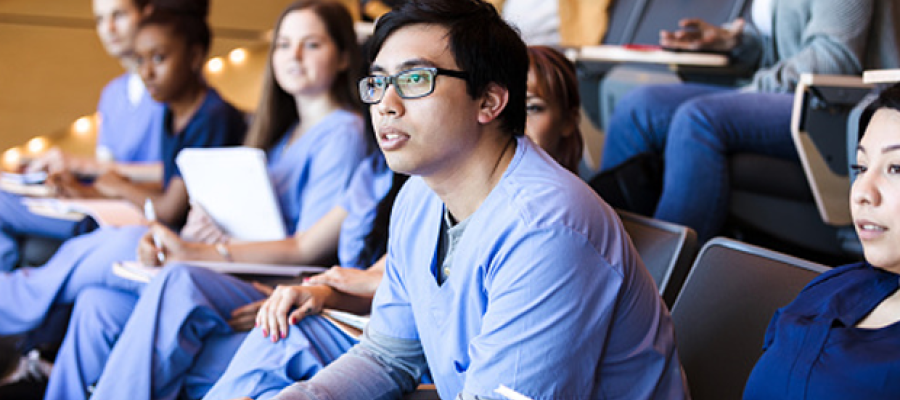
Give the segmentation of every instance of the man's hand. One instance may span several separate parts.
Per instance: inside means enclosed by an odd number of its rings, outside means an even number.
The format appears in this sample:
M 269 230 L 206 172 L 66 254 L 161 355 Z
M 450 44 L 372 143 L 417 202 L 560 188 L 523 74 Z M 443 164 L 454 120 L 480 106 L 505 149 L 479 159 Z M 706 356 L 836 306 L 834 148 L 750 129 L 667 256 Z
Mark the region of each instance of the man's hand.
M 725 52 L 730 51 L 740 43 L 740 38 L 745 24 L 743 19 L 739 18 L 723 27 L 716 26 L 699 19 L 683 19 L 679 21 L 679 30 L 672 32 L 661 30 L 660 35 L 660 45 L 665 48 L 695 51 L 712 51 Z
M 36 172 L 45 171 L 50 174 L 53 174 L 67 171 L 68 167 L 67 156 L 59 148 L 55 147 L 45 152 L 30 162 L 25 168 L 25 172 Z
M 367 270 L 361 270 L 353 268 L 346 268 L 338 266 L 334 266 L 325 272 L 309 278 L 305 283 L 311 285 L 326 285 L 345 293 L 366 297 L 374 297 L 374 294 L 383 276 L 383 271 L 371 269 Z
M 116 198 L 121 197 L 123 193 L 132 187 L 132 183 L 125 177 L 111 170 L 101 174 L 94 180 L 93 185 L 97 192 L 103 196 L 109 198 Z
M 61 198 L 77 199 L 96 198 L 104 197 L 93 186 L 82 184 L 72 173 L 65 171 L 53 173 L 48 176 L 46 183 L 48 186 L 52 187 L 57 196 Z

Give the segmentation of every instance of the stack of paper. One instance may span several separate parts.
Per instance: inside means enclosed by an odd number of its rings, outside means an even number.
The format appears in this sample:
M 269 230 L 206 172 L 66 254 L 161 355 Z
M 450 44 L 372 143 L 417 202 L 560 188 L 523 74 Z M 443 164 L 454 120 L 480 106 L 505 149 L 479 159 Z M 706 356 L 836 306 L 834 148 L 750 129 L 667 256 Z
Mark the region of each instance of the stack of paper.
M 235 263 L 207 261 L 186 261 L 182 264 L 206 268 L 220 273 L 240 275 L 258 275 L 278 277 L 299 277 L 323 272 L 328 268 L 317 266 L 301 266 L 274 264 Z M 137 261 L 121 261 L 113 264 L 113 272 L 120 277 L 137 281 L 148 282 L 161 271 L 163 267 L 145 265 Z
M 0 190 L 19 195 L 33 197 L 46 197 L 53 196 L 55 191 L 50 187 L 44 184 L 48 174 L 43 172 L 23 174 L 7 173 L 3 172 L 0 176 Z
M 79 220 L 89 215 L 101 226 L 119 226 L 140 225 L 148 223 L 140 210 L 128 201 L 122 200 L 90 199 L 75 200 L 48 198 L 23 198 L 22 203 L 33 213 L 53 218 Z

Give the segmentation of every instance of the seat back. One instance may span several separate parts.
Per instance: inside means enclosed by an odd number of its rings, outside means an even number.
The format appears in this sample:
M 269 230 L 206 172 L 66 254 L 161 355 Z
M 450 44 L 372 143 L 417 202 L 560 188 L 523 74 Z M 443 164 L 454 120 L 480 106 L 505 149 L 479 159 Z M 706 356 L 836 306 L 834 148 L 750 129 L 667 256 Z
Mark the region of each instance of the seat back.
M 733 20 L 742 15 L 749 7 L 752 1 L 746 0 L 644 0 L 645 4 L 639 15 L 633 17 L 631 35 L 628 39 L 628 43 L 659 45 L 659 31 L 663 29 L 671 31 L 678 29 L 678 21 L 685 18 L 699 18 L 712 24 L 720 25 Z
M 726 1 L 708 0 L 632 0 L 628 1 L 614 1 L 609 8 L 609 24 L 602 44 L 620 45 L 634 43 L 657 45 L 660 29 L 672 30 L 677 28 L 678 21 L 683 18 L 700 18 L 717 25 L 725 23 L 745 14 L 751 4 L 751 0 L 730 0 Z
M 696 233 L 690 228 L 680 225 L 646 217 L 636 214 L 621 210 L 617 210 L 624 227 L 631 239 L 645 266 L 653 278 L 666 305 L 671 308 L 678 293 L 687 275 L 697 249 Z
M 601 44 L 620 45 L 629 43 L 632 37 L 635 26 L 640 17 L 648 0 L 630 0 L 626 1 L 614 0 L 610 5 L 608 11 L 608 24 L 607 29 Z
M 775 311 L 791 302 L 805 285 L 828 267 L 737 241 L 720 237 L 711 240 L 701 249 L 672 309 L 672 314 L 679 354 L 693 398 L 697 400 L 712 399 L 719 400 L 740 399 L 747 378 L 761 353 L 766 329 Z
M 727 235 L 770 248 L 807 258 L 832 260 L 837 257 L 845 261 L 852 259 L 855 253 L 847 250 L 839 228 L 827 224 L 822 220 L 802 167 L 800 163 L 770 156 L 750 153 L 736 153 L 729 156 L 730 190 L 729 214 L 725 230 Z

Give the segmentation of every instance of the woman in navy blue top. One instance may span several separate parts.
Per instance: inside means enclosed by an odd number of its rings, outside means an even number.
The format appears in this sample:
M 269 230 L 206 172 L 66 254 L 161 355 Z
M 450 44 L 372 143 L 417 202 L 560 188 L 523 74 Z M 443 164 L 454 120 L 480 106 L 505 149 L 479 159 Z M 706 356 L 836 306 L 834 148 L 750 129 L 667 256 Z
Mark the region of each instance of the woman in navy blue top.
M 220 97 L 216 91 L 207 85 L 202 75 L 202 70 L 211 40 L 209 27 L 200 16 L 161 9 L 142 19 L 135 34 L 134 57 L 136 67 L 151 97 L 164 105 L 162 132 L 160 145 L 163 168 L 162 186 L 134 184 L 112 170 L 98 177 L 87 196 L 98 195 L 103 197 L 124 199 L 141 208 L 147 198 L 152 199 L 160 222 L 178 228 L 183 224 L 188 208 L 188 194 L 175 163 L 176 154 L 183 148 L 196 147 L 217 147 L 240 144 L 246 128 L 242 113 Z M 63 189 L 77 186 L 69 182 L 58 182 Z
M 900 267 L 900 86 L 896 85 L 881 94 L 863 118 L 870 120 L 857 152 L 858 163 L 852 167 L 856 177 L 851 190 L 851 208 L 855 227 L 863 246 L 866 261 L 837 268 L 813 280 L 792 303 L 778 311 L 769 326 L 765 341 L 765 351 L 748 380 L 744 395 L 744 399 L 900 399 Z

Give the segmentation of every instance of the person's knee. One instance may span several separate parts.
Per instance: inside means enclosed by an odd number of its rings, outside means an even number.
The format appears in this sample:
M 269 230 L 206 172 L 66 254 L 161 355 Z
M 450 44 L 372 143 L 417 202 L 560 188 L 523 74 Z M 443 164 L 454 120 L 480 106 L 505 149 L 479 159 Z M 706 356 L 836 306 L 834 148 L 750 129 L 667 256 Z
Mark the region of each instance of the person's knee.
M 735 111 L 723 109 L 714 98 L 703 97 L 687 100 L 676 111 L 673 117 L 668 139 L 670 144 L 677 146 L 688 144 L 701 145 L 724 151 L 722 135 L 727 128 L 728 114 Z
M 167 284 L 171 285 L 172 283 L 181 282 L 194 283 L 203 274 L 204 270 L 200 268 L 193 267 L 185 264 L 177 263 L 165 266 L 158 275 L 155 279 L 159 279 L 164 280 Z
M 105 288 L 97 287 L 83 289 L 76 300 L 71 321 L 75 324 L 95 329 L 102 329 L 105 335 L 117 335 L 121 330 L 130 315 L 131 307 L 136 300 L 134 295 Z
M 192 304 L 196 301 L 195 296 L 206 290 L 215 290 L 215 286 L 208 285 L 220 278 L 213 276 L 217 274 L 211 270 L 186 264 L 175 263 L 168 265 L 153 279 L 148 287 L 149 291 L 156 293 L 166 304 L 184 306 Z

